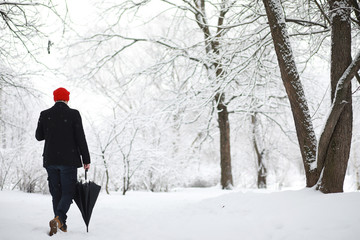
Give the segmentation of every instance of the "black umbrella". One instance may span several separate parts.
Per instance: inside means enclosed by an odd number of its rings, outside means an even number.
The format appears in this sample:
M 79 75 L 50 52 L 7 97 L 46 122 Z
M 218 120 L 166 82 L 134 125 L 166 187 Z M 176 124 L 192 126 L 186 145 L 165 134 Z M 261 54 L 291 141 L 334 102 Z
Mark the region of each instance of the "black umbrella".
M 88 231 L 88 227 L 93 209 L 96 201 L 98 197 L 101 187 L 93 182 L 89 181 L 85 181 L 87 180 L 87 169 L 85 172 L 85 180 L 84 184 L 82 181 L 76 183 L 76 189 L 74 197 L 74 200 L 81 212 L 82 216 L 87 228 L 87 233 Z

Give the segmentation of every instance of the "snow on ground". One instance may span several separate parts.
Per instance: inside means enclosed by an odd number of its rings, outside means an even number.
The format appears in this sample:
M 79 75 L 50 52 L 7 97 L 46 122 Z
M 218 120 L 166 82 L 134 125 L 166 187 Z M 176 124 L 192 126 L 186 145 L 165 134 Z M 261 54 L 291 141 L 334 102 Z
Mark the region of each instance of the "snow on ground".
M 217 188 L 206 189 L 179 189 L 170 193 L 128 192 L 125 197 L 118 193 L 107 194 L 101 193 L 92 215 L 88 234 L 77 206 L 73 204 L 68 214 L 68 233 L 59 232 L 50 238 L 47 234 L 49 221 L 52 217 L 51 200 L 50 195 L 30 194 L 13 191 L 0 191 L 0 240 L 24 239 L 28 240 L 55 239 L 78 240 L 84 239 L 109 240 L 115 239 L 132 240 L 233 240 L 299 240 L 316 239 L 337 240 L 341 239 L 352 240 L 360 240 L 360 192 L 324 195 L 311 189 L 306 189 L 291 191 L 274 192 L 257 190 L 241 190 L 223 191 Z

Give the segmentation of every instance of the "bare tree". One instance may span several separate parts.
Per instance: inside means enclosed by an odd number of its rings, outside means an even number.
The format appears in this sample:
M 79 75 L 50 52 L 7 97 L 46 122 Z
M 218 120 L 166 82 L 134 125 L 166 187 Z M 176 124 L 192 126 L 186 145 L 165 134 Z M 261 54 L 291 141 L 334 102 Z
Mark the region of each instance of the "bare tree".
M 305 95 L 296 66 L 289 40 L 282 8 L 279 0 L 263 0 L 266 11 L 277 56 L 282 79 L 290 101 L 300 148 L 305 168 L 307 183 L 307 187 L 311 187 L 317 184 L 319 180 L 318 188 L 325 193 L 343 191 L 343 183 L 346 171 L 351 142 L 352 117 L 351 100 L 351 80 L 360 68 L 360 55 L 359 53 L 351 63 L 351 34 L 349 2 L 345 0 L 341 1 L 329 1 L 330 7 L 330 20 L 332 32 L 331 76 L 332 94 L 332 104 L 330 113 L 325 123 L 324 129 L 317 144 Z M 341 40 L 345 39 L 345 45 Z
M 194 1 L 194 5 L 190 5 L 194 10 L 195 17 L 200 28 L 204 35 L 205 52 L 210 61 L 207 67 L 208 71 L 208 76 L 211 82 L 224 81 L 223 79 L 226 75 L 226 69 L 224 69 L 223 62 L 220 55 L 221 53 L 221 39 L 224 33 L 223 25 L 225 16 L 234 2 L 228 3 L 228 1 L 222 1 L 220 5 L 220 9 L 216 32 L 215 32 L 213 36 L 210 30 L 208 17 L 205 9 L 206 5 L 204 0 L 199 1 Z M 228 108 L 225 102 L 225 92 L 220 91 L 215 94 L 214 99 L 217 111 L 220 135 L 220 155 L 221 177 L 221 184 L 223 189 L 227 189 L 233 187 L 233 181 L 231 163 L 230 138 L 230 128 Z M 215 80 L 211 80 L 211 78 L 215 78 Z
M 65 3 L 65 13 L 62 14 L 59 6 L 55 5 L 52 1 L 21 0 L 16 2 L 0 1 L 0 13 L 1 19 L 0 24 L 2 35 L 0 42 L 0 66 L 10 69 L 13 67 L 23 63 L 23 61 L 31 61 L 34 63 L 40 63 L 40 62 L 37 56 L 39 50 L 50 53 L 53 42 L 48 38 L 49 34 L 62 28 L 61 32 L 65 30 L 67 16 L 66 9 L 66 2 L 57 3 L 63 6 Z M 21 85 L 15 82 L 15 76 L 19 76 L 19 68 L 17 72 L 5 71 L 1 71 L 1 85 L 19 87 Z M 49 26 L 51 23 L 52 27 Z
M 109 166 L 109 162 L 114 156 L 115 155 L 112 149 L 112 146 L 117 137 L 122 133 L 122 130 L 117 130 L 115 125 L 111 126 L 111 129 L 107 129 L 105 131 L 99 132 L 98 133 L 98 128 L 97 128 L 93 125 L 92 124 L 92 128 L 96 138 L 96 142 L 98 147 L 99 147 L 100 153 L 94 153 L 97 155 L 101 158 L 103 164 L 105 169 L 105 189 L 107 194 L 110 194 L 109 188 L 110 180 Z M 108 130 L 108 132 L 104 132 L 107 131 Z
M 136 129 L 133 134 L 132 138 L 129 143 L 128 146 L 128 148 L 126 152 L 125 151 L 121 146 L 119 146 L 123 159 L 123 187 L 122 192 L 124 196 L 126 193 L 130 188 L 131 180 L 137 169 L 140 167 L 141 163 L 141 161 L 135 168 L 131 167 L 131 163 L 132 163 L 130 155 L 132 151 L 134 139 L 135 139 L 138 129 Z
M 257 138 L 258 125 L 257 120 L 256 113 L 254 113 L 251 117 L 251 122 L 253 126 L 253 139 L 252 137 L 253 145 L 254 149 L 257 160 L 257 168 L 258 166 L 257 173 L 257 184 L 258 188 L 266 188 L 267 186 L 267 170 L 264 159 L 265 155 L 265 149 L 260 147 Z
M 161 79 L 169 78 L 169 69 L 184 65 L 188 72 L 180 76 L 176 75 L 172 76 L 175 83 L 181 77 L 179 87 L 182 91 L 181 96 L 187 91 L 188 96 L 194 95 L 198 99 L 202 97 L 201 101 L 194 104 L 201 107 L 200 113 L 204 113 L 204 105 L 213 105 L 212 115 L 217 116 L 217 126 L 219 130 L 221 178 L 221 187 L 230 189 L 233 184 L 230 141 L 230 126 L 229 113 L 240 112 L 238 108 L 229 110 L 230 105 L 236 102 L 235 98 L 240 98 L 247 102 L 246 94 L 239 94 L 239 86 L 245 88 L 256 79 L 250 79 L 250 73 L 254 68 L 251 63 L 259 60 L 268 44 L 264 26 L 256 25 L 256 21 L 262 17 L 254 7 L 251 0 L 241 4 L 236 1 L 170 1 L 162 0 L 166 7 L 160 14 L 154 13 L 150 20 L 157 18 L 161 19 L 161 15 L 168 11 L 175 11 L 175 15 L 165 22 L 180 22 L 179 25 L 169 25 L 163 35 L 146 37 L 133 37 L 117 33 L 115 29 L 127 11 L 133 10 L 135 12 L 153 1 L 141 1 L 136 4 L 130 1 L 126 1 L 121 4 L 108 8 L 108 13 L 115 12 L 118 18 L 115 23 L 110 25 L 103 33 L 97 33 L 84 41 L 88 43 L 93 43 L 92 49 L 98 50 L 106 43 L 112 43 L 116 49 L 102 56 L 99 61 L 89 63 L 94 67 L 89 71 L 89 75 L 92 79 L 102 69 L 106 69 L 108 64 L 114 67 L 114 59 L 126 55 L 125 51 L 131 48 L 142 47 L 146 44 L 152 44 L 164 49 L 156 63 L 145 70 L 136 72 L 137 76 L 142 75 L 148 78 L 152 77 L 156 88 L 160 85 Z M 175 32 L 183 24 L 189 21 L 198 28 L 190 27 L 194 33 L 194 38 L 180 39 Z M 211 116 L 208 121 L 205 131 L 209 131 L 209 127 L 213 117 Z M 271 75 L 270 71 L 262 75 L 265 80 Z M 190 84 L 196 81 L 202 82 L 195 87 Z M 168 32 L 173 32 L 177 38 L 173 38 Z M 203 134 L 203 139 L 207 138 L 210 134 Z M 121 47 L 116 46 L 115 40 L 120 43 Z M 119 85 L 128 87 L 127 83 L 123 83 Z M 195 118 L 194 122 L 202 114 L 198 114 Z M 183 107 L 185 113 L 188 106 Z M 197 88 L 195 94 L 192 88 Z M 240 109 L 246 114 L 247 110 Z M 176 100 L 184 102 L 181 98 Z M 109 96 L 115 101 L 114 96 Z M 253 75 L 255 78 L 260 75 Z M 240 15 L 237 10 L 241 11 Z
M 32 122 L 32 108 L 28 106 L 33 104 L 35 92 L 38 95 L 30 78 L 45 70 L 44 65 L 38 54 L 50 52 L 49 35 L 55 31 L 62 31 L 66 21 L 66 13 L 63 15 L 58 7 L 52 1 L 42 0 L 37 1 L 33 0 L 20 0 L 18 1 L 0 1 L 0 30 L 1 34 L 0 43 L 0 133 L 1 151 L 5 153 L 0 164 L 2 179 L 6 181 L 6 187 L 20 188 L 21 190 L 30 192 L 37 191 L 45 191 L 46 179 L 41 170 L 41 164 L 35 156 L 42 156 L 35 151 L 37 151 L 33 144 L 29 144 L 29 139 L 33 139 L 33 126 L 28 122 Z M 25 157 L 30 165 L 26 167 L 21 164 Z M 66 4 L 65 1 L 56 4 Z

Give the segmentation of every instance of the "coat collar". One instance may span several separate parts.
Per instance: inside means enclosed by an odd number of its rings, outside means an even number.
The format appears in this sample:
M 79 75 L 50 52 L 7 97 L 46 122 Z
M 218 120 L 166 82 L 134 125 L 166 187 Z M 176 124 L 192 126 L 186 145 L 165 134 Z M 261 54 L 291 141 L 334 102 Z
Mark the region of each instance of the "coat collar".
M 66 102 L 61 101 L 57 101 L 57 103 L 56 101 L 54 107 L 58 107 L 65 108 L 63 107 L 68 108 L 70 107 L 65 103 Z

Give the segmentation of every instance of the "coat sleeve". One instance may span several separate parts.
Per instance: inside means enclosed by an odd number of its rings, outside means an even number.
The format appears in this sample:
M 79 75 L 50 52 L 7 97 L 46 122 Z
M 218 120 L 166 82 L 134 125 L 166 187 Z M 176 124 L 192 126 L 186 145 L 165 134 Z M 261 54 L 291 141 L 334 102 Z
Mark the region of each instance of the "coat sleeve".
M 90 162 L 90 156 L 87 143 L 86 141 L 85 134 L 83 129 L 82 120 L 79 112 L 77 110 L 76 112 L 75 129 L 75 133 L 76 141 L 78 145 L 80 154 L 82 157 L 83 164 L 89 164 Z
M 42 115 L 41 113 L 38 121 L 38 122 L 36 131 L 35 136 L 38 141 L 44 140 L 45 138 L 44 134 L 43 123 Z

